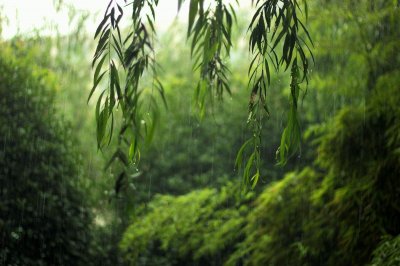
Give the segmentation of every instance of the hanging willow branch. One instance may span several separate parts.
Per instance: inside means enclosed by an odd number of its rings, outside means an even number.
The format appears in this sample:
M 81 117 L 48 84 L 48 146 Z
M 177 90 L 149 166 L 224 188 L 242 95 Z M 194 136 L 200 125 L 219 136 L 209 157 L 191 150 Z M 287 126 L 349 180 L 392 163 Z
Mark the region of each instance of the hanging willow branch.
M 120 189 L 126 180 L 125 178 L 131 166 L 136 166 L 140 158 L 140 148 L 143 143 L 151 140 L 158 117 L 158 108 L 153 95 L 155 88 L 164 100 L 164 90 L 157 76 L 157 69 L 154 54 L 153 42 L 155 31 L 154 27 L 155 15 L 154 8 L 158 5 L 158 0 L 134 1 L 129 3 L 111 0 L 94 36 L 99 40 L 92 63 L 95 68 L 94 79 L 94 85 L 89 95 L 89 100 L 97 90 L 98 96 L 96 107 L 97 137 L 98 148 L 101 149 L 111 142 L 114 129 L 114 117 L 118 111 L 121 116 L 121 125 L 118 131 L 118 147 L 106 167 L 107 169 L 113 162 L 118 161 L 122 164 L 123 168 L 116 182 L 116 192 Z M 131 25 L 127 34 L 122 35 L 120 27 L 121 20 L 127 9 L 131 11 Z M 142 84 L 141 79 L 146 71 L 153 76 L 152 84 Z M 147 6 L 150 14 L 144 12 Z
M 158 91 L 165 103 L 163 87 L 157 77 L 157 70 L 153 47 L 155 12 L 158 0 L 134 0 L 129 3 L 111 0 L 95 33 L 98 43 L 93 60 L 94 74 L 94 85 L 90 93 L 89 100 L 96 90 L 98 97 L 96 106 L 97 138 L 99 149 L 111 142 L 114 129 L 114 117 L 119 109 L 122 117 L 122 123 L 118 133 L 118 148 L 112 157 L 108 166 L 118 159 L 125 167 L 116 182 L 116 191 L 120 188 L 127 173 L 128 166 L 137 164 L 140 158 L 140 147 L 152 137 L 157 119 L 158 109 L 152 93 L 146 93 L 149 88 L 142 84 L 141 79 L 145 72 L 149 72 L 153 77 L 151 92 L 154 88 Z M 297 112 L 298 100 L 301 89 L 300 84 L 308 82 L 308 56 L 312 56 L 310 47 L 312 43 L 310 36 L 300 17 L 307 17 L 307 0 L 257 0 L 255 4 L 256 10 L 249 27 L 250 36 L 249 45 L 253 57 L 249 70 L 249 86 L 251 93 L 249 104 L 249 114 L 247 122 L 253 133 L 252 137 L 244 143 L 237 155 L 236 165 L 240 168 L 244 160 L 244 184 L 254 187 L 260 176 L 261 153 L 260 152 L 262 123 L 269 113 L 266 100 L 272 70 L 291 70 L 291 98 L 287 124 L 283 132 L 280 146 L 277 152 L 278 162 L 282 165 L 300 149 L 300 128 Z M 193 71 L 199 71 L 200 79 L 195 90 L 195 102 L 200 118 L 204 116 L 207 99 L 212 103 L 214 98 L 222 99 L 223 92 L 231 93 L 228 77 L 229 69 L 226 62 L 232 47 L 231 33 L 235 12 L 231 4 L 227 4 L 222 0 L 189 0 L 188 37 L 191 41 L 191 53 L 194 60 Z M 131 27 L 126 35 L 122 36 L 119 25 L 126 9 L 131 9 Z M 250 146 L 252 151 L 248 159 L 244 159 L 243 153 Z M 177 0 L 179 10 L 185 0 Z
M 229 56 L 232 45 L 231 38 L 233 19 L 235 16 L 235 12 L 231 4 L 225 5 L 222 0 L 215 0 L 211 2 L 207 9 L 204 9 L 205 0 L 190 0 L 190 6 L 188 24 L 188 36 L 191 40 L 191 54 L 194 59 L 194 70 L 200 69 L 200 80 L 197 85 L 195 92 L 195 103 L 201 119 L 204 115 L 207 96 L 212 96 L 208 98 L 212 103 L 214 94 L 218 99 L 222 99 L 224 91 L 231 93 L 228 79 L 229 69 L 225 61 Z M 179 6 L 183 2 L 179 1 Z M 215 93 L 211 92 L 215 89 Z
M 300 150 L 301 144 L 301 135 L 297 109 L 299 96 L 301 88 L 300 84 L 304 82 L 308 84 L 309 63 L 308 56 L 313 56 L 310 47 L 313 43 L 310 36 L 300 17 L 307 17 L 308 10 L 306 0 L 273 0 L 263 1 L 259 0 L 255 2 L 256 10 L 249 27 L 250 36 L 249 43 L 249 49 L 253 56 L 249 69 L 249 87 L 251 91 L 249 106 L 248 124 L 252 130 L 253 134 L 251 138 L 243 144 L 237 155 L 236 164 L 240 169 L 243 162 L 243 153 L 248 147 L 252 147 L 252 151 L 244 166 L 243 172 L 245 184 L 254 187 L 258 181 L 260 174 L 261 153 L 260 153 L 262 124 L 264 119 L 269 117 L 269 110 L 267 104 L 267 94 L 271 79 L 271 71 L 286 70 L 291 69 L 290 98 L 290 107 L 287 124 L 282 134 L 280 146 L 277 151 L 278 164 L 284 165 L 290 157 Z M 301 7 L 299 1 L 303 3 Z

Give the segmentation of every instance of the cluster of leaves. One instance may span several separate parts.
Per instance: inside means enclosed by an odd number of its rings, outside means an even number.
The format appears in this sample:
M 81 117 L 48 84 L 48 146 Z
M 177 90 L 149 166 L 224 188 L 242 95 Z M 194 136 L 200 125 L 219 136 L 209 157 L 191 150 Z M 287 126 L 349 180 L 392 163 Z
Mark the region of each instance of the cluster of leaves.
M 229 69 L 226 62 L 232 47 L 232 40 L 231 36 L 233 21 L 236 17 L 232 4 L 225 5 L 222 0 L 215 0 L 214 6 L 210 6 L 204 11 L 205 0 L 191 0 L 190 5 L 188 27 L 188 37 L 191 38 L 191 52 L 194 59 L 194 70 L 200 69 L 200 75 L 201 79 L 198 84 L 195 91 L 195 102 L 201 119 L 204 115 L 205 111 L 206 97 L 209 96 L 208 101 L 212 103 L 213 99 L 212 89 L 215 89 L 216 96 L 221 100 L 224 91 L 231 93 L 228 77 Z
M 163 260 L 163 265 L 176 265 L 192 263 L 196 265 L 220 265 L 226 260 L 225 256 L 231 252 L 232 244 L 238 241 L 242 236 L 236 232 L 245 224 L 245 215 L 250 209 L 244 204 L 251 200 L 254 195 L 250 194 L 240 198 L 238 185 L 228 185 L 219 191 L 215 189 L 206 189 L 192 192 L 186 195 L 177 197 L 169 196 L 158 196 L 146 207 L 136 215 L 132 224 L 127 230 L 121 243 L 121 247 L 127 258 L 133 265 L 152 265 Z M 143 211 L 147 213 L 144 217 L 140 215 Z
M 299 173 L 288 174 L 284 179 L 271 185 L 249 206 L 238 207 L 233 203 L 226 203 L 222 209 L 214 204 L 227 192 L 220 192 L 216 196 L 214 191 L 204 190 L 179 197 L 161 196 L 151 203 L 148 212 L 135 218 L 131 226 L 126 232 L 121 246 L 131 261 L 140 265 L 144 258 L 139 259 L 139 254 L 156 254 L 172 265 L 177 265 L 181 262 L 193 261 L 201 265 L 212 265 L 215 260 L 217 264 L 236 265 L 364 265 L 370 262 L 374 255 L 377 261 L 378 251 L 373 252 L 385 235 L 398 236 L 400 233 L 400 212 L 397 205 L 400 199 L 398 177 L 400 157 L 400 140 L 398 130 L 400 113 L 396 104 L 385 104 L 381 101 L 394 91 L 385 92 L 385 97 L 375 97 L 375 101 L 366 108 L 345 109 L 326 127 L 319 140 L 317 167 L 323 171 L 307 167 Z M 238 191 L 228 186 L 230 197 L 237 195 Z M 233 220 L 225 221 L 225 213 L 232 213 Z M 239 209 L 247 210 L 238 217 L 234 214 Z M 398 261 L 398 256 L 394 254 L 391 260 Z M 387 258 L 392 256 L 390 250 Z
M 151 56 L 153 48 L 150 35 L 154 33 L 154 9 L 159 1 L 134 1 L 127 6 L 133 5 L 132 20 L 132 28 L 126 39 L 122 42 L 119 25 L 123 12 L 123 7 L 111 0 L 104 16 L 94 36 L 100 36 L 92 65 L 97 65 L 94 76 L 94 86 L 90 95 L 94 92 L 107 71 L 110 75 L 107 89 L 102 92 L 98 98 L 96 109 L 97 125 L 97 138 L 99 147 L 111 141 L 114 124 L 114 108 L 121 106 L 123 120 L 119 134 L 121 144 L 129 145 L 129 149 L 119 149 L 112 158 L 117 158 L 127 167 L 130 162 L 136 164 L 140 157 L 139 147 L 142 143 L 143 135 L 152 137 L 157 115 L 149 116 L 143 115 L 140 111 L 142 106 L 139 87 L 139 81 L 145 70 L 150 68 L 155 75 L 156 70 L 154 57 Z M 249 27 L 250 35 L 249 47 L 254 56 L 249 71 L 251 92 L 248 122 L 253 130 L 253 137 L 247 141 L 239 151 L 236 162 L 239 169 L 243 160 L 243 150 L 252 142 L 254 149 L 247 161 L 244 173 L 244 184 L 254 187 L 260 178 L 261 156 L 261 137 L 262 121 L 268 111 L 266 102 L 267 87 L 270 83 L 270 64 L 277 72 L 283 65 L 287 69 L 291 66 L 291 99 L 288 123 L 283 133 L 279 151 L 279 160 L 282 165 L 300 148 L 300 128 L 297 116 L 297 105 L 300 92 L 300 83 L 308 80 L 308 55 L 312 55 L 309 46 L 312 42 L 309 34 L 300 17 L 307 16 L 307 2 L 303 0 L 304 12 L 297 1 L 290 0 L 276 1 L 257 1 L 255 5 L 257 10 Z M 195 91 L 196 106 L 199 111 L 200 118 L 204 116 L 206 102 L 213 102 L 212 88 L 215 88 L 216 96 L 222 99 L 223 91 L 231 92 L 228 78 L 229 70 L 226 62 L 233 44 L 231 34 L 235 12 L 231 4 L 226 4 L 221 0 L 216 0 L 209 3 L 203 0 L 191 0 L 189 5 L 188 36 L 191 40 L 191 49 L 194 60 L 194 70 L 200 69 L 200 78 Z M 121 89 L 119 78 L 120 69 L 111 57 L 112 49 L 125 70 L 125 88 Z M 151 87 L 156 87 L 163 97 L 163 87 L 155 76 Z M 101 73 L 102 65 L 108 56 L 109 69 Z M 142 14 L 145 4 L 151 11 L 151 16 Z M 117 181 L 117 189 L 122 178 L 127 174 L 123 171 Z M 151 112 L 156 115 L 157 103 L 148 103 L 155 109 Z M 125 44 L 130 37 L 134 39 L 126 49 Z M 276 52 L 283 39 L 282 53 Z M 142 17 L 147 17 L 147 27 L 142 21 Z M 184 1 L 180 0 L 178 4 L 178 10 Z
M 308 55 L 313 56 L 310 48 L 312 41 L 307 29 L 302 22 L 302 17 L 308 17 L 307 1 L 303 1 L 304 8 L 300 7 L 299 1 L 256 1 L 256 10 L 249 27 L 250 34 L 249 45 L 250 51 L 253 55 L 249 70 L 249 86 L 251 90 L 249 109 L 248 123 L 253 132 L 253 136 L 239 150 L 236 164 L 240 168 L 243 160 L 242 155 L 247 146 L 252 147 L 253 151 L 247 160 L 244 169 L 244 182 L 254 187 L 260 176 L 260 167 L 261 157 L 260 148 L 262 139 L 261 134 L 264 119 L 269 116 L 269 110 L 267 104 L 267 98 L 268 88 L 271 84 L 271 69 L 279 71 L 282 66 L 286 72 L 290 66 L 291 70 L 290 97 L 290 106 L 287 123 L 282 135 L 280 144 L 277 154 L 278 161 L 280 165 L 286 164 L 287 160 L 300 149 L 301 139 L 297 109 L 300 92 L 300 84 L 304 81 L 308 82 L 309 63 Z M 283 51 L 278 51 L 281 46 Z
M 307 168 L 298 173 L 291 173 L 286 175 L 284 179 L 271 185 L 256 199 L 253 209 L 246 218 L 246 225 L 243 229 L 243 233 L 245 237 L 243 241 L 237 244 L 235 252 L 230 257 L 226 264 L 231 265 L 243 264 L 244 265 L 310 265 L 314 265 L 310 261 L 304 258 L 305 252 L 307 251 L 302 242 L 305 236 L 303 229 L 312 213 L 311 211 L 309 198 L 315 188 L 319 183 L 321 179 L 321 175 L 316 173 L 312 168 Z M 318 230 L 310 233 L 319 234 Z
M 372 264 L 371 262 L 370 266 L 394 266 L 400 264 L 400 236 L 398 236 L 394 238 L 390 237 L 386 237 L 378 247 L 374 250 Z
M 89 100 L 96 90 L 100 90 L 100 84 L 107 73 L 108 79 L 104 89 L 99 94 L 96 105 L 97 139 L 99 149 L 111 142 L 114 129 L 114 117 L 120 108 L 122 118 L 118 131 L 118 147 L 107 166 L 111 165 L 113 161 L 117 160 L 126 168 L 119 174 L 116 184 L 116 192 L 120 189 L 124 178 L 128 173 L 130 164 L 136 165 L 140 158 L 140 145 L 145 141 L 150 141 L 153 135 L 158 115 L 158 107 L 153 96 L 153 91 L 157 90 L 163 98 L 163 88 L 157 77 L 157 68 L 154 56 L 153 46 L 155 13 L 154 8 L 158 4 L 158 0 L 136 1 L 126 4 L 123 8 L 118 1 L 111 0 L 101 21 L 95 33 L 95 38 L 99 38 L 92 65 L 95 67 L 93 87 L 89 95 Z M 131 8 L 131 26 L 126 34 L 121 33 L 120 24 L 124 14 L 124 8 Z M 148 84 L 141 84 L 140 79 L 147 72 L 153 75 L 152 83 Z M 103 62 L 108 62 L 104 71 Z M 145 8 L 150 10 L 148 15 Z
M 14 57 L 14 52 L 9 46 L 2 43 L 0 57 L 0 123 L 1 146 L 0 155 L 0 261 L 2 265 L 89 265 L 91 253 L 90 248 L 91 238 L 89 230 L 91 221 L 90 210 L 84 205 L 83 194 L 76 187 L 79 174 L 78 165 L 69 128 L 54 113 L 54 93 L 57 87 L 57 79 L 49 72 L 36 66 L 29 60 L 19 57 Z
M 184 25 L 176 25 L 165 34 L 160 36 L 160 41 L 163 45 L 163 50 L 157 53 L 157 59 L 162 68 L 170 70 L 162 75 L 163 84 L 165 89 L 165 97 L 169 104 L 168 111 L 160 113 L 158 128 L 154 134 L 153 142 L 142 153 L 140 165 L 140 175 L 126 183 L 126 195 L 133 195 L 135 202 L 149 201 L 155 193 L 179 195 L 187 193 L 194 189 L 198 189 L 206 187 L 220 187 L 228 179 L 234 178 L 239 182 L 241 173 L 234 169 L 234 163 L 236 152 L 250 133 L 246 129 L 246 125 L 238 122 L 246 120 L 246 114 L 240 109 L 247 104 L 247 91 L 242 89 L 248 83 L 243 74 L 247 70 L 246 59 L 241 56 L 236 58 L 231 68 L 231 86 L 233 95 L 221 105 L 215 106 L 214 110 L 206 110 L 208 115 L 200 123 L 196 115 L 191 112 L 193 106 L 187 99 L 192 96 L 192 87 L 196 74 L 190 70 L 190 48 L 184 45 L 185 34 L 180 34 Z M 261 143 L 263 156 L 260 171 L 265 173 L 256 189 L 261 190 L 266 184 L 281 177 L 284 172 L 311 162 L 311 159 L 291 160 L 284 169 L 275 165 L 274 156 L 276 147 L 280 144 L 279 133 L 282 128 L 281 115 L 286 98 L 285 90 L 287 83 L 279 82 L 278 77 L 272 77 L 271 82 L 274 86 L 270 89 L 274 92 L 268 102 L 276 111 L 271 116 L 262 133 L 262 138 L 269 141 Z M 242 54 L 247 51 L 244 47 L 234 53 Z

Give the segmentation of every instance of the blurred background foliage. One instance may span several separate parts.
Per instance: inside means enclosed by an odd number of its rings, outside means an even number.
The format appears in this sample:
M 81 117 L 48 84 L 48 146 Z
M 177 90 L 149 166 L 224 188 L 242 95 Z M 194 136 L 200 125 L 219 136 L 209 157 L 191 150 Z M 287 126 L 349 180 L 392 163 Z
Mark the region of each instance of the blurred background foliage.
M 69 126 L 59 117 L 54 115 L 55 107 L 54 100 L 58 82 L 57 77 L 47 70 L 33 65 L 29 58 L 18 59 L 12 54 L 15 50 L 2 44 L 0 60 L 1 81 L 0 92 L 1 103 L 0 114 L 1 131 L 0 172 L 1 196 L 0 229 L 1 243 L 0 260 L 3 265 L 69 265 L 77 263 L 83 265 L 90 260 L 91 235 L 89 231 L 91 216 L 81 191 L 76 188 L 82 173 L 79 168 L 81 161 L 76 154 L 75 143 Z
M 152 141 L 142 152 L 140 166 L 120 185 L 120 193 L 115 193 L 115 181 L 121 166 L 115 164 L 104 170 L 117 143 L 101 152 L 97 151 L 95 120 L 92 114 L 94 103 L 86 103 L 91 84 L 90 55 L 94 49 L 93 34 L 85 29 L 92 16 L 60 2 L 58 8 L 70 10 L 71 33 L 46 36 L 39 32 L 0 40 L 0 265 L 398 265 L 400 260 L 399 247 L 400 219 L 400 109 L 398 105 L 400 98 L 400 18 L 398 1 L 372 0 L 353 1 L 349 0 L 337 1 L 319 0 L 310 2 L 308 26 L 315 45 L 314 51 L 315 61 L 307 91 L 299 109 L 303 134 L 302 153 L 283 167 L 276 166 L 275 154 L 286 119 L 284 113 L 289 95 L 288 78 L 279 73 L 273 75 L 268 100 L 271 116 L 263 126 L 262 158 L 263 176 L 255 190 L 243 192 L 240 173 L 233 167 L 237 152 L 250 133 L 246 127 L 248 98 L 247 71 L 250 58 L 244 38 L 251 15 L 245 10 L 238 13 L 238 21 L 232 36 L 235 46 L 229 63 L 232 95 L 213 103 L 202 121 L 198 121 L 193 102 L 195 76 L 185 35 L 185 26 L 177 21 L 166 31 L 158 34 L 156 46 L 157 59 L 163 69 L 160 74 L 169 108 L 160 108 L 157 127 Z M 7 27 L 7 14 L 0 12 L 1 28 Z

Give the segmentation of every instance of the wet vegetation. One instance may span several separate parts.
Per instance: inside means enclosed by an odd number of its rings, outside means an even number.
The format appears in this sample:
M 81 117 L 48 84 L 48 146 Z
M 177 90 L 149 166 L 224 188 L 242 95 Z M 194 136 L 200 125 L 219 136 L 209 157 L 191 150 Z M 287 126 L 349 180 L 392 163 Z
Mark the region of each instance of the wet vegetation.
M 256 67 L 251 64 L 253 58 L 267 56 L 261 43 L 266 37 L 251 33 L 260 32 L 259 20 L 251 21 L 257 8 L 232 5 L 237 14 L 231 25 L 226 13 L 230 8 L 215 11 L 201 10 L 200 0 L 189 5 L 189 26 L 176 21 L 166 30 L 150 36 L 151 46 L 143 48 L 141 55 L 152 61 L 148 66 L 135 64 L 140 58 L 129 56 L 133 45 L 123 44 L 118 35 L 127 36 L 131 30 L 117 25 L 118 15 L 108 16 L 110 23 L 102 22 L 96 35 L 101 39 L 111 27 L 109 51 L 98 52 L 100 39 L 92 40 L 96 33 L 85 30 L 91 17 L 62 2 L 57 3 L 60 9 L 67 9 L 76 26 L 70 34 L 26 34 L 0 39 L 0 265 L 265 265 L 380 265 L 389 266 L 400 265 L 400 54 L 400 7 L 398 1 L 375 0 L 339 1 L 298 1 L 302 11 L 298 18 L 304 25 L 296 37 L 292 27 L 284 28 L 283 34 L 272 38 L 278 58 L 279 73 L 271 60 Z M 212 59 L 204 49 L 205 32 L 211 33 L 222 24 L 220 40 L 226 45 L 215 49 Z M 305 40 L 290 53 L 290 40 L 285 44 L 286 35 Z M 1 29 L 7 28 L 7 14 L 0 12 Z M 146 38 L 137 20 L 132 30 L 140 32 L 138 38 Z M 149 27 L 158 27 L 153 18 L 149 16 L 145 23 Z M 224 12 L 225 20 L 219 25 L 218 12 Z M 91 71 L 92 54 L 99 57 Z M 271 4 L 275 1 L 258 1 L 258 6 Z M 266 11 L 275 23 L 279 18 Z M 118 65 L 119 57 L 130 59 Z M 106 67 L 110 73 L 99 79 Z M 252 82 L 252 72 L 261 81 Z M 299 50 L 304 48 L 305 61 Z M 191 57 L 191 46 L 197 49 Z

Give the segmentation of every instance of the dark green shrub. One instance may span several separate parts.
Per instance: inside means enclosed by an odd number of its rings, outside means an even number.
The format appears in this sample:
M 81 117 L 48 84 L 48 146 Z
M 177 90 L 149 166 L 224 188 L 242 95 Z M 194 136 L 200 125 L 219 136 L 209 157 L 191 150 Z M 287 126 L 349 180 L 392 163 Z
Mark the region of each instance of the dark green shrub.
M 241 238 L 240 229 L 244 226 L 246 213 L 250 210 L 244 203 L 252 198 L 251 193 L 243 198 L 239 197 L 239 189 L 229 185 L 219 191 L 215 189 L 206 189 L 192 192 L 186 195 L 177 197 L 158 195 L 148 206 L 143 208 L 143 213 L 136 215 L 132 224 L 127 230 L 121 243 L 121 248 L 132 265 L 220 265 L 226 260 L 226 256 L 232 252 L 235 244 Z
M 299 173 L 290 173 L 282 180 L 272 184 L 255 200 L 254 205 L 246 218 L 246 227 L 242 230 L 245 237 L 243 241 L 237 245 L 237 249 L 230 257 L 226 264 L 233 265 L 304 265 L 304 259 L 308 252 L 302 241 L 306 233 L 303 229 L 311 217 L 312 210 L 311 207 L 310 195 L 315 187 L 320 183 L 321 175 L 308 167 Z
M 68 127 L 54 114 L 53 97 L 56 86 L 56 80 L 50 73 L 35 66 L 33 62 L 13 57 L 12 52 L 6 45 L 2 44 L 0 55 L 0 265 L 87 265 L 89 259 L 88 252 L 90 240 L 89 233 L 90 216 L 88 210 L 84 207 L 84 202 L 82 196 L 74 185 L 79 175 L 78 162 L 72 152 L 73 144 Z

